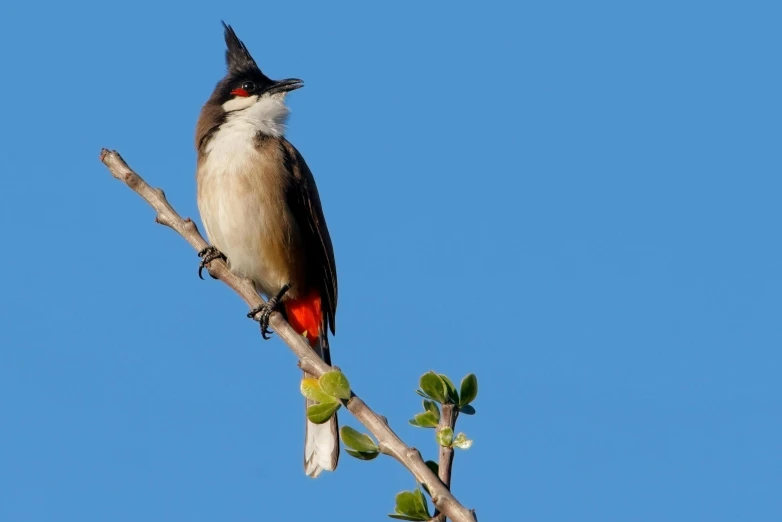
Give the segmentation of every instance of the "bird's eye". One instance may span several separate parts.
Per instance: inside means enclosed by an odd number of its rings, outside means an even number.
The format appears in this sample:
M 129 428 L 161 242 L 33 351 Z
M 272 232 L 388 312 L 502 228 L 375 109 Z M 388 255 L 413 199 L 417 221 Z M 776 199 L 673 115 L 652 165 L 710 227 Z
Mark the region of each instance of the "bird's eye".
M 251 81 L 245 81 L 242 85 L 242 89 L 243 89 L 249 93 L 255 90 L 255 83 Z

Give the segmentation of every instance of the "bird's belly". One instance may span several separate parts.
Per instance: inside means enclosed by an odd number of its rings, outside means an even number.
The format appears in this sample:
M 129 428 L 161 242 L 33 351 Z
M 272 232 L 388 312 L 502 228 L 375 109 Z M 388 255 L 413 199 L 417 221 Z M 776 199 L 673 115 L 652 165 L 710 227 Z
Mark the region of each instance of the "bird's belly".
M 222 164 L 215 168 L 208 161 L 199 176 L 198 199 L 199 210 L 210 242 L 227 257 L 231 270 L 238 275 L 251 279 L 263 294 L 272 295 L 291 280 L 289 256 L 290 245 L 287 240 L 291 235 L 289 220 L 285 218 L 286 206 L 273 204 L 274 199 L 264 192 L 269 189 L 257 174 L 258 169 L 246 168 L 240 164 L 234 166 Z

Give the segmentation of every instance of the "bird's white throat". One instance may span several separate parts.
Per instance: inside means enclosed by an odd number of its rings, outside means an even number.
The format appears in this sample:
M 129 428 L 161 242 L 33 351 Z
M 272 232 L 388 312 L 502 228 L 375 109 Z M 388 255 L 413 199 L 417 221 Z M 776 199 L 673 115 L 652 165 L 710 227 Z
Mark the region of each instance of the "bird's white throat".
M 259 133 L 274 137 L 283 136 L 285 129 L 285 125 L 289 112 L 282 97 L 268 96 L 262 97 L 251 96 L 247 97 L 235 97 L 222 105 L 227 112 L 225 120 L 209 141 L 205 149 L 207 156 L 207 171 L 218 173 L 240 172 L 249 164 L 257 160 L 256 144 L 255 140 Z
M 246 97 L 236 97 L 226 102 L 222 106 L 227 113 L 226 120 L 221 129 L 231 126 L 243 129 L 254 134 L 261 133 L 276 137 L 284 135 L 286 122 L 290 112 L 284 101 L 284 93 L 259 97 L 255 95 Z
M 256 139 L 259 133 L 274 137 L 283 136 L 289 111 L 284 102 L 284 96 L 275 95 L 259 97 L 255 96 L 237 97 L 226 102 L 222 106 L 227 112 L 225 120 L 213 135 L 205 148 L 206 157 L 205 172 L 218 175 L 231 175 L 242 174 L 248 166 L 259 160 L 256 145 Z

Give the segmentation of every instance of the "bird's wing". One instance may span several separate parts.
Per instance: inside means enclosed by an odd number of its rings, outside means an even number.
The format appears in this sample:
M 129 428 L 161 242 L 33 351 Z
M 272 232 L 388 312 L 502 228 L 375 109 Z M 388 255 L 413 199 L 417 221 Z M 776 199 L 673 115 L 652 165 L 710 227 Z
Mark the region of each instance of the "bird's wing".
M 295 217 L 303 238 L 305 253 L 308 257 L 307 265 L 311 267 L 308 275 L 320 292 L 326 325 L 334 334 L 335 330 L 335 318 L 338 290 L 335 259 L 331 240 L 326 223 L 314 177 L 302 156 L 292 144 L 283 138 L 280 142 L 286 166 L 291 175 L 292 181 L 287 190 L 287 201 L 292 213 Z

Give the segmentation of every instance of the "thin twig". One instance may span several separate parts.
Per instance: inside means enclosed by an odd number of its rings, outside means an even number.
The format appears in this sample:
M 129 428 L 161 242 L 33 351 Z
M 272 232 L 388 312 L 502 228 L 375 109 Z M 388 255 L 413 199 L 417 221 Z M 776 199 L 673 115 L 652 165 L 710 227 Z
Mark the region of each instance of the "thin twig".
M 452 471 L 452 466 L 454 455 L 454 450 L 452 446 L 439 446 L 439 452 L 438 475 L 444 486 L 450 490 Z M 438 422 L 437 432 L 449 427 L 453 433 L 458 415 L 458 410 L 454 404 L 443 404 L 439 424 Z M 438 512 L 433 519 L 434 522 L 445 522 L 446 518 L 446 513 Z
M 354 393 L 345 406 L 377 439 L 382 453 L 393 457 L 412 473 L 418 482 L 427 486 L 436 508 L 455 522 L 476 522 L 474 512 L 462 506 L 443 483 L 426 465 L 417 449 L 409 447 L 392 431 L 384 418 L 373 411 Z M 162 190 L 153 188 L 131 169 L 117 152 L 102 149 L 100 158 L 115 178 L 123 182 L 142 197 L 157 212 L 156 221 L 175 230 L 199 252 L 208 245 L 192 220 L 181 218 L 168 202 Z M 296 333 L 279 313 L 272 313 L 269 324 L 294 353 L 299 360 L 299 365 L 306 368 L 307 372 L 319 377 L 332 369 L 312 349 L 302 336 Z M 249 280 L 237 276 L 230 271 L 222 259 L 214 259 L 208 267 L 210 273 L 230 287 L 253 309 L 261 305 L 263 301 Z

